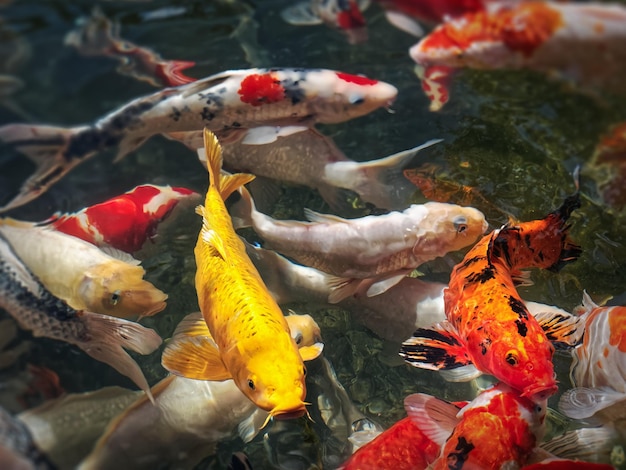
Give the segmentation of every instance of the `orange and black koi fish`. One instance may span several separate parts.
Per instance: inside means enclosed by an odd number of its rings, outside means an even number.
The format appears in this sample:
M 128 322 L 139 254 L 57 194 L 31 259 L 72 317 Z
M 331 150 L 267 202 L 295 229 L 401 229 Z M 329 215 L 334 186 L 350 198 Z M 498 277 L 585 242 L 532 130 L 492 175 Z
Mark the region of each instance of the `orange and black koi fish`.
M 566 199 L 562 206 L 543 219 L 506 226 L 484 237 L 468 252 L 463 261 L 454 268 L 448 289 L 443 293 L 447 320 L 430 329 L 419 328 L 411 338 L 403 343 L 400 355 L 413 366 L 434 370 L 455 369 L 473 364 L 478 371 L 490 374 L 521 392 L 524 397 L 539 401 L 555 393 L 557 389 L 552 361 L 555 346 L 574 346 L 581 340 L 577 325 L 578 317 L 554 313 L 531 315 L 515 289 L 524 268 L 535 267 L 556 270 L 564 263 L 576 259 L 582 250 L 569 239 L 567 220 L 574 209 L 580 206 L 579 193 Z M 469 367 L 456 371 L 456 380 L 467 380 L 477 375 L 476 371 Z

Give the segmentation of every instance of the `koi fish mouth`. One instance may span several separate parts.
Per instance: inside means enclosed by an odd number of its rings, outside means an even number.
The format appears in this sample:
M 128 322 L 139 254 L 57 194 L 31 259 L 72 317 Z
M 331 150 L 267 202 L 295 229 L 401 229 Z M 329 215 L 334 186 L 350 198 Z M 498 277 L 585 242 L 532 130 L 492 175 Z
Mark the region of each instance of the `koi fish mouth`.
M 280 420 L 294 419 L 299 418 L 303 416 L 307 413 L 306 409 L 301 409 L 299 410 L 292 411 L 286 412 L 279 412 L 275 414 L 272 414 L 273 417 Z
M 556 383 L 548 386 L 540 386 L 530 387 L 524 390 L 524 391 L 520 396 L 525 397 L 536 403 L 546 400 L 553 395 L 558 391 L 558 387 Z

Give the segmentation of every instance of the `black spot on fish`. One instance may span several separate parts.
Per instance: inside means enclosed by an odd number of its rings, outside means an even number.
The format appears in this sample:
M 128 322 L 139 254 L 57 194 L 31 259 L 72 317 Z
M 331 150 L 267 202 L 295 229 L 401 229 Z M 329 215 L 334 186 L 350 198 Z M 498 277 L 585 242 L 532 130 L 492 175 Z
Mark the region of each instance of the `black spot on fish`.
M 96 151 L 118 144 L 122 137 L 121 133 L 117 132 L 109 132 L 105 130 L 100 130 L 96 128 L 89 128 L 79 132 L 71 138 L 65 151 L 64 156 L 67 161 L 84 158 Z
M 515 322 L 519 334 L 523 337 L 525 337 L 528 331 L 528 329 L 526 323 L 521 319 L 516 319 Z
M 472 283 L 479 282 L 482 284 L 487 281 L 495 278 L 495 270 L 493 267 L 487 266 L 479 272 L 472 273 L 466 276 L 465 278 L 468 283 Z
M 280 83 L 284 90 L 286 97 L 290 100 L 293 105 L 297 104 L 305 100 L 306 96 L 305 92 L 299 85 L 299 80 L 286 79 L 280 82 Z
M 218 94 L 225 94 L 227 91 L 227 87 L 223 86 L 224 87 L 219 88 L 217 91 Z
M 484 355 L 487 353 L 488 349 L 492 342 L 490 338 L 486 337 L 488 338 L 484 338 L 479 344 L 479 345 L 481 349 L 481 354 Z
M 238 121 L 233 121 L 233 124 L 232 122 L 231 127 L 239 128 L 241 127 L 241 123 L 237 122 Z
M 485 259 L 485 257 L 483 256 L 476 256 L 466 260 L 461 264 L 460 264 L 458 269 L 465 269 L 472 265 L 474 263 L 479 262 Z
M 181 113 L 176 107 L 172 107 L 172 112 L 169 116 L 170 118 L 176 122 L 180 120 L 181 116 Z
M 212 112 L 210 110 L 208 107 L 204 107 L 201 113 L 201 116 L 203 120 L 207 121 L 211 121 L 215 116 L 216 115 Z
M 475 446 L 471 443 L 467 441 L 464 437 L 459 437 L 455 448 L 456 452 L 452 452 L 446 456 L 447 458 L 447 468 L 451 470 L 460 470 L 463 468 L 465 461 L 469 458 L 469 453 L 473 450 Z
M 224 103 L 223 99 L 224 98 L 213 92 L 210 92 L 205 95 L 206 100 L 205 101 L 207 105 L 211 106 L 215 109 L 220 109 L 224 107 Z
M 508 300 L 509 305 L 513 312 L 517 313 L 520 317 L 524 319 L 528 319 L 528 313 L 527 309 L 522 301 L 512 296 L 510 296 Z
M 131 125 L 139 121 L 140 116 L 147 111 L 154 107 L 154 103 L 148 101 L 144 101 L 133 105 L 130 105 L 122 109 L 119 113 L 112 115 L 110 120 L 102 127 L 109 131 L 123 131 Z

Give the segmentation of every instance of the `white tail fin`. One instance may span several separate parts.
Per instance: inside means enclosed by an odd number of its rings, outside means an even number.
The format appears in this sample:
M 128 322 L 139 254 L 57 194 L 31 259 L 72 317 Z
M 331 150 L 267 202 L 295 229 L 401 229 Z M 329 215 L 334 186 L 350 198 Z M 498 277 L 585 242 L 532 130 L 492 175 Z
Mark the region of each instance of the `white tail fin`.
M 0 140 L 6 144 L 12 146 L 32 160 L 36 165 L 35 171 L 23 184 L 18 194 L 4 206 L 0 207 L 0 213 L 30 202 L 42 194 L 53 184 L 60 179 L 74 167 L 85 159 L 90 154 L 82 155 L 78 158 L 70 159 L 63 155 L 72 137 L 85 128 L 61 128 L 57 127 L 22 124 L 12 124 L 0 127 Z
M 90 312 L 83 312 L 82 317 L 91 335 L 90 340 L 74 343 L 90 356 L 111 366 L 124 375 L 128 377 L 140 388 L 145 391 L 149 399 L 154 403 L 154 399 L 144 375 L 138 365 L 123 348 L 131 350 L 140 354 L 151 354 L 162 342 L 161 337 L 153 330 L 134 322 Z

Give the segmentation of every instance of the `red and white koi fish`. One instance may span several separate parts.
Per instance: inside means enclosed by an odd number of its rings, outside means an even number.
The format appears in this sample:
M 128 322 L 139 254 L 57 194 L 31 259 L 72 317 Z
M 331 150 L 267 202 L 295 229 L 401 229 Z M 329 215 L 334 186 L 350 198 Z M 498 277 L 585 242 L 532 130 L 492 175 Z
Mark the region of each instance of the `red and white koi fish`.
M 587 293 L 584 293 L 582 306 L 577 310 L 581 315 L 581 329 L 585 329 L 582 343 L 572 351 L 573 361 L 570 373 L 570 377 L 575 388 L 566 391 L 562 396 L 559 403 L 560 410 L 569 417 L 581 419 L 590 417 L 604 409 L 607 416 L 616 417 L 614 405 L 619 404 L 622 409 L 626 398 L 626 307 L 621 306 L 601 307 L 595 304 Z M 621 417 L 626 418 L 623 411 Z
M 331 27 L 339 30 L 345 34 L 350 44 L 357 44 L 367 41 L 367 32 L 366 23 L 362 13 L 369 4 L 369 0 L 309 0 L 294 4 L 288 7 L 281 12 L 282 18 L 287 22 L 294 25 L 315 25 L 323 23 Z
M 410 50 L 410 55 L 417 64 L 423 88 L 431 101 L 430 110 L 439 110 L 449 99 L 448 83 L 455 70 L 466 67 L 478 69 L 526 68 L 549 74 L 557 73 L 584 86 L 621 93 L 626 92 L 626 86 L 621 78 L 625 73 L 626 50 L 623 46 L 626 36 L 626 10 L 623 6 L 597 3 L 564 3 L 530 1 L 511 4 L 494 2 L 489 4 L 486 10 L 467 14 L 447 20 Z
M 362 202 L 373 204 L 380 209 L 399 210 L 406 208 L 411 190 L 411 186 L 402 175 L 403 167 L 420 151 L 442 141 L 437 139 L 429 141 L 419 146 L 379 159 L 363 162 L 357 162 L 350 159 L 337 147 L 333 140 L 314 129 L 308 129 L 301 132 L 277 138 L 274 142 L 258 145 L 245 144 L 242 139 L 224 145 L 224 164 L 227 169 L 237 171 L 248 171 L 255 175 L 307 186 L 317 190 L 325 201 L 335 210 L 345 210 L 348 205 L 350 198 L 354 199 L 350 192 L 356 193 Z M 201 132 L 171 133 L 167 136 L 180 141 L 195 151 L 203 146 Z M 203 154 L 198 154 L 202 164 L 206 166 Z
M 165 186 L 147 185 L 140 185 L 122 195 L 110 199 L 104 202 L 90 206 L 72 214 L 57 214 L 37 225 L 50 227 L 62 232 L 89 242 L 100 247 L 109 246 L 128 253 L 132 253 L 139 250 L 148 239 L 152 240 L 156 235 L 157 226 L 168 217 L 181 200 L 194 200 L 201 198 L 199 194 L 186 188 Z
M 75 310 L 60 299 L 50 293 L 18 256 L 4 236 L 0 233 L 0 307 L 6 310 L 18 323 L 24 329 L 31 331 L 35 337 L 41 336 L 59 340 L 75 345 L 92 357 L 109 365 L 122 374 L 128 377 L 152 399 L 147 381 L 138 365 L 123 349 L 128 349 L 143 354 L 151 354 L 162 342 L 159 335 L 153 330 L 136 323 L 84 310 Z
M 148 83 L 156 87 L 169 87 L 187 84 L 195 81 L 197 79 L 183 75 L 182 71 L 195 65 L 195 62 L 175 60 L 171 61 L 165 60 L 158 54 L 148 48 L 136 45 L 119 37 L 119 24 L 113 24 L 103 13 L 99 8 L 95 8 L 91 16 L 80 19 L 76 30 L 71 31 L 65 36 L 64 43 L 77 49 L 80 54 L 88 57 L 99 56 L 105 56 L 115 58 L 120 63 L 116 71 L 120 73 Z
M 332 283 L 335 287 L 328 300 L 334 304 L 354 294 L 373 296 L 381 294 L 400 281 L 419 265 L 471 244 L 488 228 L 483 213 L 473 208 L 441 203 L 430 202 L 422 205 L 412 205 L 402 212 L 394 211 L 384 215 L 346 219 L 333 215 L 327 215 L 305 210 L 308 222 L 292 220 L 276 220 L 256 210 L 250 194 L 243 188 L 241 205 L 236 209 L 242 217 L 233 217 L 233 223 L 236 228 L 252 226 L 267 246 L 305 265 L 313 267 L 337 277 Z
M 37 170 L 23 185 L 18 195 L 0 210 L 5 211 L 29 202 L 41 194 L 73 168 L 97 153 L 118 146 L 118 160 L 133 150 L 154 134 L 209 129 L 220 133 L 220 139 L 236 138 L 243 133 L 249 133 L 249 141 L 271 142 L 280 135 L 301 131 L 320 123 L 337 123 L 361 116 L 381 107 L 389 107 L 397 95 L 397 89 L 392 85 L 362 76 L 323 69 L 284 69 L 277 68 L 227 71 L 178 87 L 168 88 L 134 100 L 109 114 L 92 125 L 68 128 L 23 124 L 11 124 L 0 127 L 0 140 L 24 153 L 36 163 Z
M 442 447 L 437 459 L 431 464 L 434 470 L 450 469 L 496 469 L 517 468 L 526 463 L 536 445 L 542 440 L 545 429 L 545 419 L 547 408 L 547 401 L 543 400 L 537 403 L 519 395 L 517 391 L 502 382 L 483 392 L 461 409 L 453 404 L 425 394 L 410 394 L 405 400 L 405 409 L 415 425 L 430 439 Z
M 501 383 L 483 392 L 472 402 L 447 402 L 428 395 L 418 394 L 407 397 L 405 403 L 409 417 L 402 419 L 356 451 L 340 468 L 344 470 L 354 469 L 365 470 L 421 470 L 442 468 L 449 469 L 494 469 L 519 468 L 521 464 L 528 463 L 520 468 L 545 469 L 585 468 L 601 470 L 609 470 L 609 466 L 587 462 L 611 450 L 614 433 L 610 428 L 583 428 L 557 436 L 539 445 L 543 432 L 546 409 L 546 401 L 539 405 L 519 396 L 518 392 Z M 575 466 L 569 467 L 564 465 L 575 462 Z
M 124 260 L 110 256 L 92 244 L 70 235 L 45 227 L 39 227 L 32 223 L 6 218 L 0 220 L 0 232 L 11 244 L 17 254 L 42 283 L 53 295 L 62 299 L 78 311 L 83 309 L 106 315 L 127 318 L 139 317 L 154 315 L 165 308 L 167 296 L 148 281 L 142 279 L 146 271 L 129 255 L 117 252 Z
M 460 368 L 458 380 L 468 380 L 480 372 L 488 373 L 521 392 L 523 396 L 539 402 L 557 391 L 552 358 L 554 347 L 551 342 L 565 346 L 575 346 L 580 340 L 577 317 L 554 313 L 532 316 L 516 290 L 514 278 L 521 279 L 521 269 L 532 267 L 556 269 L 563 263 L 576 259 L 581 249 L 573 244 L 567 235 L 569 226 L 567 220 L 573 210 L 580 206 L 579 194 L 566 198 L 563 205 L 543 219 L 503 227 L 482 238 L 453 270 L 448 289 L 443 293 L 447 320 L 430 329 L 418 329 L 413 336 L 403 343 L 400 354 L 408 362 L 414 366 L 432 370 Z

